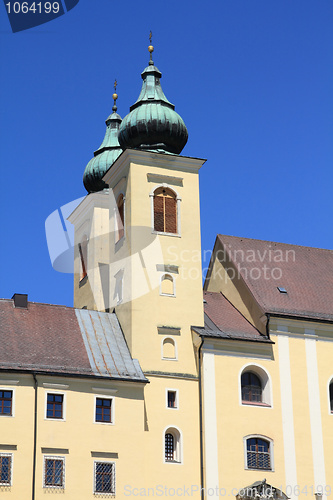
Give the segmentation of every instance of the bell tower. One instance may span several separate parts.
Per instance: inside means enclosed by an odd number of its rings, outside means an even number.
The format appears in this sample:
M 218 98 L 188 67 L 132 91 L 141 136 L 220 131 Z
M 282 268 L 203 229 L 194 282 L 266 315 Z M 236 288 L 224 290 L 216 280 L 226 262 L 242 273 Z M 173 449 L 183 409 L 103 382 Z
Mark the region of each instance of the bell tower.
M 84 287 L 92 293 L 88 307 L 99 308 L 98 301 L 108 311 L 115 310 L 133 358 L 137 358 L 149 382 L 145 390 L 145 405 L 144 426 L 149 452 L 143 455 L 148 478 L 153 476 L 157 484 L 173 484 L 175 488 L 187 484 L 200 485 L 200 469 L 198 376 L 191 330 L 192 325 L 204 325 L 201 259 L 199 195 L 199 171 L 205 160 L 180 155 L 188 139 L 188 133 L 184 121 L 175 111 L 175 107 L 165 96 L 160 83 L 162 75 L 151 59 L 154 49 L 150 42 L 148 49 L 151 56 L 148 65 L 142 72 L 142 87 L 138 99 L 130 108 L 130 113 L 121 121 L 113 115 L 108 119 L 119 127 L 116 147 L 115 136 L 97 151 L 94 160 L 104 168 L 93 168 L 90 161 L 85 172 L 86 186 L 91 192 L 71 216 L 79 243 L 85 218 L 92 229 L 98 225 L 104 236 L 98 241 L 93 230 L 88 235 L 87 252 L 89 265 L 87 283 L 80 287 L 79 274 L 76 275 L 75 307 L 83 307 Z M 100 261 L 95 259 L 98 254 L 107 268 L 107 293 L 103 292 L 102 280 L 99 276 Z M 118 155 L 111 164 L 105 163 L 103 155 L 110 154 L 111 143 Z M 98 206 L 87 200 L 99 197 Z M 105 199 L 109 208 L 101 207 Z M 81 255 L 77 254 L 78 266 Z

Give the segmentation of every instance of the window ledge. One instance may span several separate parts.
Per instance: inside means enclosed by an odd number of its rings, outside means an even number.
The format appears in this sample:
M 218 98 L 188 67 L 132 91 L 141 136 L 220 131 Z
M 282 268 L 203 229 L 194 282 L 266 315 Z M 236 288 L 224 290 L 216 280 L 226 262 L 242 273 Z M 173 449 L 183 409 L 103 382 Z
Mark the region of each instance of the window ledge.
M 242 399 L 242 405 L 246 406 L 250 406 L 265 407 L 271 408 L 271 405 L 266 403 L 257 402 L 243 401 Z
M 160 232 L 153 229 L 152 232 L 152 234 L 168 236 L 181 238 L 180 237 L 182 236 L 180 234 L 176 233 Z
M 271 468 L 254 468 L 256 467 L 250 468 L 248 467 L 244 470 L 255 471 L 268 471 L 273 472 L 275 471 Z

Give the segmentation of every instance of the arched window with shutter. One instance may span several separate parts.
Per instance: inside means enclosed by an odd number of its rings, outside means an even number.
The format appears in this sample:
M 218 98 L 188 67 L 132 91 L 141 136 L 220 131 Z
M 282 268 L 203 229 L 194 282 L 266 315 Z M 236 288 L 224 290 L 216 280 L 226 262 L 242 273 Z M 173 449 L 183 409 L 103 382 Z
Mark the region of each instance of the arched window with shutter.
M 155 189 L 153 201 L 154 219 L 154 231 L 161 232 L 173 234 L 177 234 L 178 230 L 177 225 L 177 196 L 171 189 L 163 187 Z
M 116 221 L 116 242 L 120 240 L 124 237 L 124 198 L 123 194 L 120 194 L 117 200 Z
M 80 264 L 80 281 L 84 279 L 87 275 L 87 270 L 88 250 L 88 241 L 86 236 L 84 235 L 81 241 L 78 246 L 79 250 Z

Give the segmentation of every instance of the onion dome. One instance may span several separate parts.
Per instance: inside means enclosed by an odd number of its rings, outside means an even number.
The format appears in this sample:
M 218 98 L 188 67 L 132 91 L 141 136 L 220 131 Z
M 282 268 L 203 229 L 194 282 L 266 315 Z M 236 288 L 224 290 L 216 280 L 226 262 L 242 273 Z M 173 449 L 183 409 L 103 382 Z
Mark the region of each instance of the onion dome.
M 100 191 L 107 187 L 108 187 L 102 179 L 105 174 L 122 152 L 121 148 L 118 141 L 118 134 L 120 125 L 122 120 L 117 111 L 116 101 L 119 96 L 115 93 L 113 94 L 114 104 L 112 108 L 113 112 L 107 119 L 105 123 L 107 127 L 104 139 L 101 145 L 94 153 L 94 157 L 90 160 L 85 169 L 83 177 L 83 182 L 88 193 Z M 116 91 L 117 82 L 115 80 L 114 87 Z
M 148 48 L 150 55 L 149 66 L 145 68 L 141 75 L 143 80 L 142 89 L 137 101 L 130 108 L 130 112 L 123 120 L 120 127 L 118 137 L 120 145 L 124 150 L 127 148 L 136 148 L 153 151 L 180 154 L 186 143 L 188 138 L 188 134 L 187 129 L 183 120 L 174 110 L 175 106 L 168 101 L 164 94 L 160 83 L 161 73 L 155 65 L 152 59 L 153 46 L 151 44 Z

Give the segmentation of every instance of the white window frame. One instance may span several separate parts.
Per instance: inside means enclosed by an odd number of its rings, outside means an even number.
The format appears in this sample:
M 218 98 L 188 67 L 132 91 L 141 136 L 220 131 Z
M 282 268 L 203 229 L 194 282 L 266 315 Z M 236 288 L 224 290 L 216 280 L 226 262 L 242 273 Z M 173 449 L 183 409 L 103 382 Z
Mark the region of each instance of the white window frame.
M 65 457 L 63 456 L 49 455 L 44 455 L 43 458 L 43 488 L 47 489 L 51 489 L 64 490 L 65 488 Z M 63 479 L 62 484 L 61 486 L 53 485 L 46 485 L 46 480 L 45 482 L 46 476 L 46 461 L 48 460 L 55 460 L 59 461 L 59 460 L 63 462 L 63 466 L 62 475 Z
M 169 336 L 164 336 L 161 341 L 161 358 L 162 360 L 171 361 L 178 361 L 178 354 L 177 343 L 175 339 L 173 337 Z M 174 345 L 175 357 L 171 358 L 167 357 L 164 357 L 163 347 L 164 345 L 164 341 L 167 340 L 167 339 L 172 341 Z
M 267 436 L 259 434 L 251 434 L 243 437 L 244 457 L 244 468 L 245 470 L 254 471 L 259 471 L 266 472 L 264 471 L 273 472 L 275 471 L 274 460 L 274 441 L 270 438 Z M 269 469 L 253 468 L 249 468 L 247 465 L 247 440 L 253 438 L 255 438 L 264 440 L 268 442 L 269 442 L 269 446 L 270 462 L 271 468 Z
M 116 462 L 112 461 L 100 459 L 98 460 L 94 460 L 94 468 L 93 489 L 93 495 L 109 496 L 111 497 L 116 495 Z M 96 467 L 98 463 L 107 463 L 112 465 L 113 471 L 113 491 L 111 492 L 97 492 L 96 489 Z
M 13 485 L 13 460 L 14 458 L 12 453 L 2 452 L 0 452 L 0 457 L 9 457 L 11 458 L 10 471 L 10 481 L 7 483 L 1 482 L 0 480 L 0 487 L 9 487 Z
M 240 369 L 238 380 L 239 380 L 239 405 L 246 407 L 258 407 L 272 409 L 273 407 L 273 399 L 272 382 L 271 377 L 269 373 L 265 368 L 260 365 L 256 363 L 248 363 Z M 258 376 L 261 382 L 262 386 L 262 403 L 254 402 L 242 402 L 242 391 L 241 376 L 246 372 L 251 372 Z
M 172 276 L 171 273 L 165 272 L 160 277 L 160 294 L 161 296 L 172 297 L 176 297 L 176 288 L 175 277 Z M 172 281 L 173 289 L 173 293 L 171 294 L 162 292 L 162 282 L 163 282 L 165 277 L 169 277 L 165 279 Z
M 151 202 L 151 222 L 152 234 L 162 235 L 176 237 L 181 237 L 181 222 L 180 209 L 182 200 L 177 191 L 170 185 L 166 183 L 161 183 L 163 184 L 158 184 L 154 186 L 149 195 Z M 177 233 L 171 233 L 156 231 L 154 228 L 154 194 L 156 190 L 162 188 L 171 190 L 176 196 L 177 223 Z
M 2 386 L 0 388 L 1 391 L 12 392 L 12 411 L 11 415 L 0 414 L 0 418 L 11 418 L 15 417 L 15 388 L 14 388 L 11 386 L 6 386 L 8 387 Z
M 101 394 L 97 394 L 99 395 L 94 395 L 94 409 L 93 422 L 100 425 L 115 425 L 115 399 L 113 396 Z M 96 421 L 96 411 L 97 399 L 106 399 L 111 400 L 111 422 L 102 422 Z
M 166 396 L 166 400 L 165 405 L 166 403 L 166 409 L 175 411 L 179 409 L 179 391 L 178 389 L 170 388 L 166 388 L 165 391 Z M 169 407 L 168 404 L 168 394 L 169 392 L 173 392 L 176 394 L 175 399 L 175 407 Z
M 163 463 L 171 465 L 183 465 L 183 438 L 181 430 L 177 426 L 171 425 L 164 429 L 163 436 L 163 447 L 162 445 L 163 453 Z M 175 461 L 169 461 L 165 460 L 165 434 L 170 433 L 173 435 L 175 444 Z
M 66 421 L 66 402 L 67 404 L 66 392 L 57 390 L 50 389 L 46 391 L 45 392 L 45 404 L 44 411 L 45 409 L 44 416 L 44 420 L 51 421 L 63 422 Z M 50 394 L 63 395 L 62 414 L 62 418 L 51 418 L 47 417 L 47 395 Z

